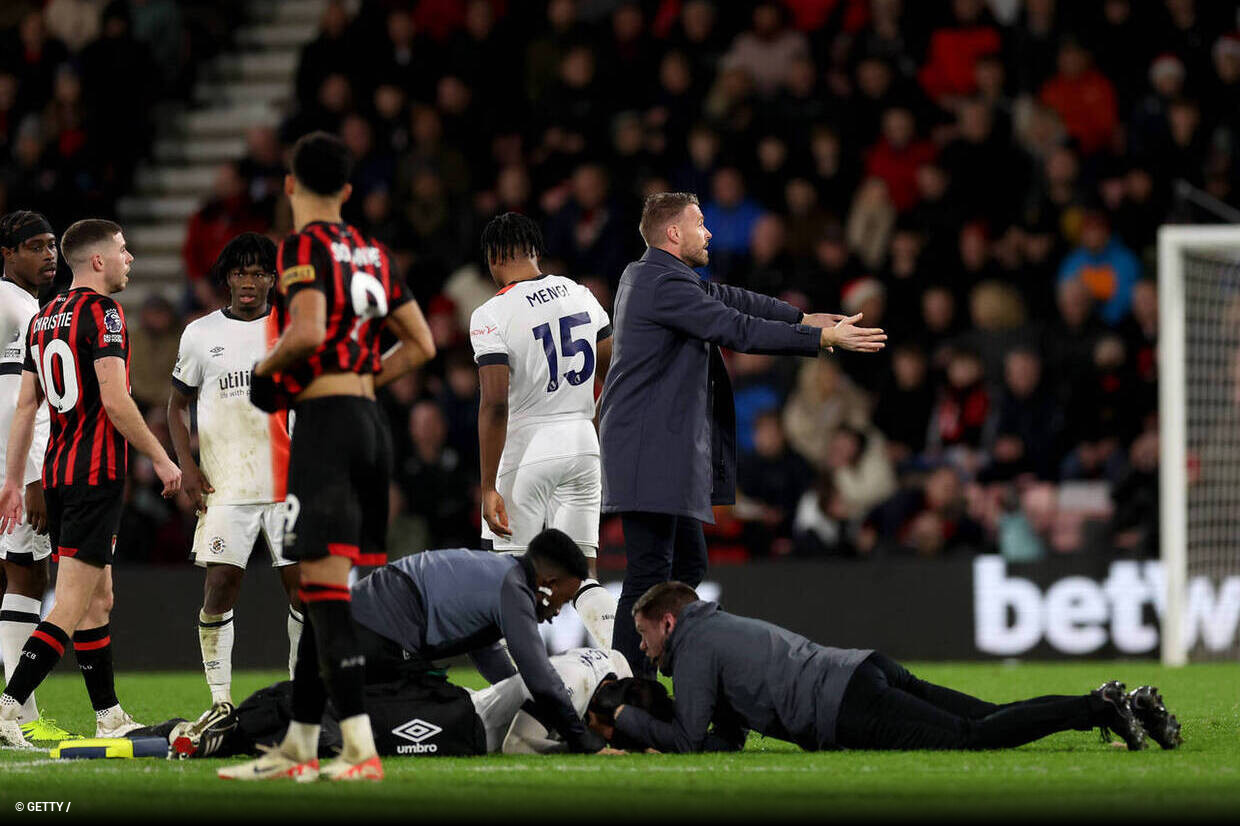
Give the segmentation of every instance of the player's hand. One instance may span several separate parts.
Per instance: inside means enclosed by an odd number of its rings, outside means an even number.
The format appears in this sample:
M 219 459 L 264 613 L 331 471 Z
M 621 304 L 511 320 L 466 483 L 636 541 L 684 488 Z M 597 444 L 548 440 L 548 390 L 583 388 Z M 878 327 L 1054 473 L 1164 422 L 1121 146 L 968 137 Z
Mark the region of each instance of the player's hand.
M 159 479 L 165 485 L 161 495 L 165 498 L 171 498 L 181 489 L 182 473 L 179 467 L 166 457 L 165 457 L 154 462 L 154 469 Z
M 27 523 L 31 525 L 37 535 L 47 534 L 47 508 L 41 481 L 37 480 L 28 484 L 25 489 L 24 505 Z
M 835 346 L 855 352 L 878 352 L 884 348 L 887 337 L 882 328 L 863 328 L 855 326 L 863 315 L 859 313 L 839 321 L 832 327 L 823 328 L 820 343 L 821 348 L 829 350 Z
M 193 506 L 197 515 L 205 514 L 207 510 L 205 499 L 206 494 L 214 493 L 215 490 L 201 469 L 191 462 L 182 473 L 182 488 Z
M 509 522 L 503 497 L 495 490 L 484 491 L 482 498 L 483 504 L 483 516 L 490 530 L 498 536 L 511 537 L 512 532 L 509 526 Z
M 623 750 L 613 748 L 609 746 L 602 749 L 595 754 L 602 755 L 624 755 L 628 753 Z
M 6 481 L 0 492 L 0 532 L 11 534 L 22 521 L 22 494 L 16 483 Z

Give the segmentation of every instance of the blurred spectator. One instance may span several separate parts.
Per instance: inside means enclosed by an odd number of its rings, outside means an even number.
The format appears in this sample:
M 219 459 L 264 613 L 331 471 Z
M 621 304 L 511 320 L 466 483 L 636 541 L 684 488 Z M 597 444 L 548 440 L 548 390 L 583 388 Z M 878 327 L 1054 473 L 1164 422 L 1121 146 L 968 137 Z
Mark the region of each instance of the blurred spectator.
M 976 471 L 977 451 L 981 447 L 987 421 L 991 413 L 991 396 L 985 382 L 982 362 L 977 353 L 957 347 L 952 353 L 948 361 L 945 378 L 938 390 L 928 437 L 928 449 L 936 454 L 945 456 L 964 470 L 971 472 Z
M 241 175 L 238 163 L 228 162 L 218 167 L 211 197 L 190 219 L 182 252 L 182 257 L 185 265 L 191 306 L 213 310 L 219 303 L 219 287 L 209 281 L 208 275 L 215 259 L 228 241 L 244 232 L 263 232 L 267 227 L 267 222 L 255 209 L 246 189 L 247 182 Z
M 571 181 L 571 194 L 565 205 L 548 219 L 546 239 L 548 253 L 564 261 L 572 277 L 579 278 L 589 275 L 602 275 L 615 284 L 634 250 L 632 244 L 626 240 L 632 234 L 610 193 L 610 180 L 605 168 L 595 164 L 585 164 L 574 170 Z
M 996 406 L 987 446 L 992 461 L 979 474 L 980 481 L 1005 481 L 1029 472 L 1043 481 L 1056 479 L 1060 434 L 1063 424 L 1059 403 L 1043 384 L 1041 359 L 1032 349 L 1018 348 L 1010 351 L 1005 358 L 1004 385 Z
M 39 109 L 51 96 L 56 70 L 68 58 L 68 51 L 62 42 L 48 34 L 42 11 L 37 8 L 29 8 L 21 17 L 17 29 L 6 34 L 0 53 L 7 69 L 20 79 L 15 110 L 19 116 Z
M 918 199 L 918 187 L 917 178 L 918 168 L 934 160 L 936 151 L 932 143 L 916 137 L 916 122 L 913 114 L 908 108 L 898 107 L 883 112 L 881 123 L 881 136 L 878 142 L 866 152 L 866 173 L 879 178 L 886 184 L 888 198 L 897 210 L 903 212 L 915 205 Z
M 767 354 L 732 353 L 728 363 L 732 379 L 736 422 L 737 452 L 754 451 L 754 431 L 758 417 L 772 410 L 778 410 L 787 392 L 778 370 L 783 365 Z
M 831 441 L 837 428 L 847 425 L 863 429 L 868 424 L 869 402 L 829 356 L 805 362 L 799 372 L 796 386 L 783 409 L 783 422 L 788 441 L 797 452 L 819 470 L 830 469 Z
M 712 182 L 712 199 L 703 205 L 702 210 L 706 225 L 713 236 L 710 243 L 711 261 L 710 268 L 715 277 L 723 281 L 729 281 L 732 273 L 744 266 L 754 228 L 764 211 L 758 203 L 746 195 L 742 175 L 737 168 L 729 166 L 715 171 Z
M 1109 325 L 1116 326 L 1127 316 L 1131 305 L 1133 287 L 1140 276 L 1140 264 L 1135 255 L 1112 235 L 1108 221 L 1103 213 L 1091 212 L 1083 219 L 1081 233 L 1081 245 L 1065 258 L 1059 272 L 1059 282 L 1078 281 L 1084 285 L 1098 306 L 1099 317 Z
M 928 427 L 936 396 L 928 379 L 928 368 L 926 354 L 915 345 L 897 344 L 892 350 L 890 375 L 879 393 L 873 417 L 874 424 L 884 435 L 889 455 L 894 463 L 901 464 L 924 451 Z
M 171 375 L 176 360 L 183 325 L 172 303 L 159 294 L 152 294 L 142 304 L 139 310 L 137 324 L 131 324 L 129 329 L 130 345 L 130 380 L 132 396 L 143 411 L 153 408 L 166 406 L 171 388 Z
M 448 430 L 444 414 L 434 401 L 424 400 L 416 403 L 410 412 L 408 430 L 414 449 L 397 473 L 409 512 L 422 518 L 426 525 L 430 548 L 472 547 L 477 541 L 479 527 L 475 524 L 474 468 L 465 466 L 460 455 L 446 444 Z
M 896 477 L 882 434 L 875 428 L 860 429 L 843 425 L 836 430 L 831 439 L 827 461 L 835 488 L 839 494 L 844 512 L 850 517 L 860 517 L 892 495 L 897 487 Z
M 931 472 L 921 486 L 900 491 L 869 514 L 858 540 L 859 551 L 866 554 L 913 554 L 917 556 L 930 557 L 961 550 L 979 548 L 983 538 L 981 525 L 968 515 L 961 482 L 956 470 L 950 467 L 941 467 Z
M 342 0 L 328 0 L 321 15 L 319 35 L 303 48 L 299 57 L 295 85 L 298 106 L 304 110 L 312 109 L 318 99 L 325 78 L 334 73 L 348 72 L 354 62 L 354 52 L 349 42 L 348 33 L 349 15 Z
M 740 68 L 753 79 L 757 92 L 765 97 L 771 96 L 786 76 L 795 61 L 809 55 L 809 45 L 804 33 L 786 28 L 786 11 L 777 2 L 760 2 L 754 7 L 751 28 L 737 36 L 721 63 L 722 68 Z
M 793 523 L 794 552 L 797 556 L 816 557 L 831 555 L 852 556 L 857 552 L 852 544 L 849 517 L 844 507 L 842 498 L 832 482 L 830 475 L 823 474 L 819 476 L 814 486 L 803 494 L 798 503 Z
M 744 510 L 753 514 L 745 520 L 756 524 L 759 535 L 766 533 L 777 537 L 790 538 L 797 503 L 813 478 L 813 473 L 805 461 L 787 446 L 778 411 L 768 410 L 758 415 L 754 421 L 752 449 L 740 452 L 737 467 L 737 485 L 738 503 L 744 502 Z
M 1091 55 L 1081 44 L 1072 39 L 1066 39 L 1060 47 L 1057 59 L 1057 73 L 1042 86 L 1038 96 L 1041 101 L 1056 110 L 1063 122 L 1067 132 L 1077 143 L 1083 155 L 1090 155 L 1108 146 L 1117 123 L 1117 106 L 1114 88 L 1109 79 L 1091 65 Z
M 48 33 L 62 42 L 71 52 L 78 53 L 86 44 L 99 37 L 103 0 L 50 0 L 44 10 L 44 19 Z
M 1001 45 L 1000 33 L 991 20 L 983 0 L 951 0 L 951 10 L 953 19 L 951 25 L 938 28 L 931 32 L 925 62 L 919 74 L 919 80 L 927 95 L 939 102 L 956 96 L 967 95 L 975 91 L 974 63 L 982 55 L 998 52 Z

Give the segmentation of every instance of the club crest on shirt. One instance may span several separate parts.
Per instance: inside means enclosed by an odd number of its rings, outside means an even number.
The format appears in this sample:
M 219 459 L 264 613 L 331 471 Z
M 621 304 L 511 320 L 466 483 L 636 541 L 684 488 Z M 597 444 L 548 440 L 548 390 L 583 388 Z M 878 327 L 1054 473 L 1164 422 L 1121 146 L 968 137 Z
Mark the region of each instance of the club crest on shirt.
M 104 325 L 106 330 L 111 333 L 119 333 L 123 328 L 123 322 L 118 310 L 114 308 L 110 308 L 105 312 L 104 319 Z

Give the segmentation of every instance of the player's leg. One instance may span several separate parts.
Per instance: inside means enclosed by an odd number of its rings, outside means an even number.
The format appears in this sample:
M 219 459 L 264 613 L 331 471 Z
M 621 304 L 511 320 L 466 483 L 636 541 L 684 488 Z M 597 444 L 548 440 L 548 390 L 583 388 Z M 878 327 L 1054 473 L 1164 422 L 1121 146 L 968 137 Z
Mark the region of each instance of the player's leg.
M 48 581 L 48 564 L 46 556 L 36 561 L 33 553 L 19 549 L 19 538 L 27 532 L 33 534 L 28 525 L 21 525 L 13 534 L 0 537 L 0 556 L 3 560 L 3 570 L 6 582 L 3 600 L 0 604 L 0 653 L 4 660 L 4 673 L 6 684 L 11 677 L 20 657 L 23 646 L 40 621 L 42 604 Z M 28 726 L 40 718 L 33 693 L 23 706 L 18 722 Z M 39 536 L 46 548 L 46 539 Z
M 110 632 L 110 615 L 114 601 L 112 579 L 112 566 L 108 564 L 99 580 L 89 606 L 72 638 L 76 658 L 97 720 L 96 737 L 121 737 L 142 725 L 131 718 L 122 708 L 116 694 L 113 659 L 113 650 Z
M 686 516 L 677 516 L 675 527 L 675 543 L 672 560 L 671 578 L 696 588 L 704 578 L 707 568 L 707 549 L 702 524 L 699 520 Z
M 287 507 L 283 501 L 263 506 L 262 533 L 272 560 L 272 564 L 279 572 L 282 585 L 286 593 L 289 605 L 286 626 L 289 642 L 288 672 L 292 680 L 301 636 L 304 629 L 303 607 L 299 596 L 300 584 L 300 568 L 296 562 L 285 557 L 283 551 L 284 526 Z
M 0 698 L 0 745 L 19 748 L 27 747 L 17 719 L 26 700 L 62 658 L 73 634 L 85 614 L 104 572 L 104 566 L 62 556 L 55 591 L 55 603 L 47 618 L 39 623 L 24 645 L 17 665 Z
M 204 672 L 213 704 L 231 702 L 232 649 L 235 636 L 234 608 L 240 593 L 246 564 L 259 530 L 261 510 L 259 506 L 218 504 L 211 506 L 199 518 L 194 537 L 193 556 L 195 564 L 205 568 L 203 602 L 198 615 L 198 632 Z
M 621 513 L 626 553 L 626 566 L 621 595 L 618 601 L 613 634 L 613 647 L 623 653 L 636 676 L 651 677 L 655 676 L 655 668 L 640 649 L 640 642 L 632 617 L 632 609 L 637 600 L 651 587 L 670 578 L 672 571 L 672 559 L 676 536 L 676 517 L 668 514 L 634 511 Z
M 563 477 L 552 493 L 547 514 L 546 526 L 560 529 L 576 542 L 588 560 L 590 577 L 584 581 L 573 599 L 573 605 L 595 644 L 604 649 L 611 649 L 616 614 L 617 600 L 597 579 L 597 562 L 601 492 L 601 480 L 598 457 L 586 455 L 568 460 Z

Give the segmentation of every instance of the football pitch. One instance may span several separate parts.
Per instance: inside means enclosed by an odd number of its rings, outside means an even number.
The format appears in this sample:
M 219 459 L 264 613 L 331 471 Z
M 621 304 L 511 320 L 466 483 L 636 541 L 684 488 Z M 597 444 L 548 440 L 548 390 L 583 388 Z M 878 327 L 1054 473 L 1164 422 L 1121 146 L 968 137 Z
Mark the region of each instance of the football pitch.
M 1066 732 L 1014 750 L 983 752 L 837 752 L 808 754 L 782 742 L 752 737 L 741 754 L 436 758 L 385 758 L 386 781 L 380 784 L 235 783 L 217 780 L 214 771 L 227 761 L 105 760 L 58 761 L 36 752 L 0 751 L 0 822 L 145 819 L 231 823 L 246 815 L 280 819 L 400 819 L 408 822 L 556 820 L 567 823 L 685 820 L 870 819 L 1015 821 L 1094 818 L 1175 821 L 1240 817 L 1240 664 L 1214 664 L 1167 670 L 1151 662 L 1093 662 L 1066 664 L 910 664 L 918 676 L 1000 702 L 1045 693 L 1083 693 L 1110 678 L 1157 685 L 1183 725 L 1184 746 L 1168 753 L 1155 746 L 1138 754 L 1101 743 L 1096 732 Z M 200 673 L 122 673 L 117 679 L 119 696 L 136 719 L 154 722 L 176 716 L 193 718 L 205 708 L 208 696 Z M 59 673 L 39 690 L 40 705 L 70 730 L 85 731 L 94 723 L 80 679 L 75 673 Z M 238 701 L 258 687 L 282 678 L 281 672 L 246 671 L 234 676 L 234 696 Z M 20 809 L 41 801 L 70 803 L 68 813 Z M 458 683 L 479 686 L 478 675 L 463 670 L 452 675 Z

